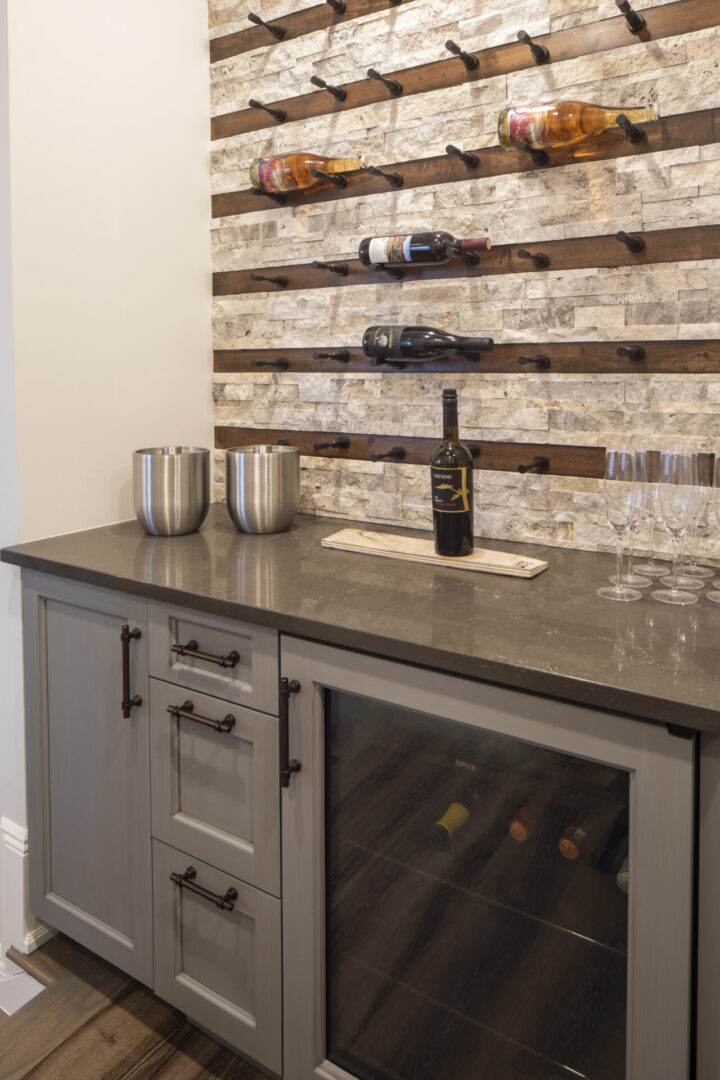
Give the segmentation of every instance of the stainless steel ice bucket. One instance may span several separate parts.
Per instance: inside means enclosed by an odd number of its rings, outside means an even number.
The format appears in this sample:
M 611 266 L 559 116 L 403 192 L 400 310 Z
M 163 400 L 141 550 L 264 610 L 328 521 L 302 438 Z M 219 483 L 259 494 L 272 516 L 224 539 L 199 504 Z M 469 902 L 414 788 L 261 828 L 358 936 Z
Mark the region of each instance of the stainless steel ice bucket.
M 210 502 L 210 450 L 202 447 L 166 446 L 136 450 L 133 456 L 133 483 L 134 507 L 137 518 L 147 532 L 156 535 L 178 535 L 193 532 L 200 528 L 207 514 Z
M 250 533 L 266 533 L 282 531 L 290 526 L 298 509 L 300 481 L 299 449 L 291 446 L 257 445 L 226 449 L 226 486 L 228 511 L 238 530 Z

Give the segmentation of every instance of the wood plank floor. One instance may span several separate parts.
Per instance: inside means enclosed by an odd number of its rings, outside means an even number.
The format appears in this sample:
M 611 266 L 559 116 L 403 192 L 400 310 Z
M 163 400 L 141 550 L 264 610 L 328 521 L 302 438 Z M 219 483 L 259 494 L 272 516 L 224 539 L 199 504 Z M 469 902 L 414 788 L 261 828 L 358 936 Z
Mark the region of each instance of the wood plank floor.
M 189 1023 L 184 1016 L 142 986 L 93 954 L 60 935 L 28 958 L 10 949 L 8 957 L 44 984 L 44 990 L 0 1025 L 0 1080 L 197 1080 L 267 1080 L 265 1075 Z

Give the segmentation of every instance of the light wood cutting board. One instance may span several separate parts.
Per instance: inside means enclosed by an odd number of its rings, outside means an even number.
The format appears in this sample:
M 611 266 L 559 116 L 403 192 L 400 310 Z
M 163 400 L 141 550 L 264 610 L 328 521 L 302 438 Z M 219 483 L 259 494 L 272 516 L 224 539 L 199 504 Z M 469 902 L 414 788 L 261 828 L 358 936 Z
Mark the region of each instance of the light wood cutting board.
M 335 549 L 375 555 L 440 566 L 527 578 L 532 578 L 548 567 L 548 562 L 534 558 L 504 552 L 476 548 L 469 556 L 447 557 L 435 554 L 433 540 L 350 528 L 346 528 L 321 540 L 322 546 Z

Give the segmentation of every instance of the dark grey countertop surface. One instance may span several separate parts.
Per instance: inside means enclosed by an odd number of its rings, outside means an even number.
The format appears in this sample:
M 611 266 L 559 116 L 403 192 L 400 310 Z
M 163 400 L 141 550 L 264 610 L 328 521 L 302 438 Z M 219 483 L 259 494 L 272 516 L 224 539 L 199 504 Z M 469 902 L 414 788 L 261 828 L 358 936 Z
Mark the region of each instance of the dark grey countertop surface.
M 720 700 L 717 671 L 720 654 L 720 607 L 702 598 L 695 606 L 676 608 L 644 597 L 639 603 L 615 603 L 598 599 L 595 591 L 615 569 L 612 556 L 529 544 L 479 540 L 480 545 L 545 558 L 550 567 L 535 579 L 527 580 L 430 566 L 321 548 L 320 539 L 348 525 L 382 531 L 401 530 L 300 514 L 289 532 L 260 536 L 237 533 L 222 505 L 215 505 L 200 533 L 177 537 L 150 537 L 135 520 L 3 549 L 3 562 L 254 622 L 320 641 L 647 719 L 710 732 L 720 732 Z

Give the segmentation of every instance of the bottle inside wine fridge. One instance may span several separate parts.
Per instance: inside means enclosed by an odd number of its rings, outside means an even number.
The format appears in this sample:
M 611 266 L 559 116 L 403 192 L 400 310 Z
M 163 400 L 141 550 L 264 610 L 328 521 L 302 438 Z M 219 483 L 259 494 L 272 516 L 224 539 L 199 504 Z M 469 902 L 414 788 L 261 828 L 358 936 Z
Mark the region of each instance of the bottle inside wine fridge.
M 473 550 L 473 473 L 471 453 L 459 438 L 457 390 L 446 388 L 443 392 L 443 440 L 432 454 L 430 462 L 432 502 L 435 550 L 438 555 L 454 557 L 470 555 Z
M 420 361 L 440 358 L 452 353 L 471 356 L 483 351 L 491 350 L 494 343 L 492 338 L 455 335 L 441 329 L 425 326 L 407 326 L 378 325 L 368 327 L 364 333 L 362 345 L 364 353 L 367 357 L 380 361 L 391 360 L 413 360 Z
M 651 121 L 657 118 L 657 111 L 654 105 L 635 108 L 610 108 L 574 100 L 560 100 L 537 106 L 506 107 L 500 114 L 498 125 L 499 143 L 507 150 L 515 149 L 522 140 L 534 149 L 553 149 L 577 145 L 616 125 L 618 115 L 624 114 L 632 124 Z
M 478 252 L 489 250 L 492 246 L 488 237 L 461 240 L 444 231 L 434 231 L 387 237 L 364 238 L 359 244 L 359 259 L 365 265 L 405 264 L 422 265 L 444 264 L 459 255 L 468 262 L 474 263 L 478 261 Z
M 253 188 L 270 193 L 282 193 L 297 190 L 304 190 L 329 186 L 333 181 L 312 175 L 312 169 L 328 174 L 335 174 L 365 170 L 365 164 L 362 158 L 331 159 L 322 155 L 303 152 L 296 152 L 291 154 L 267 156 L 253 160 L 250 167 L 250 177 Z

